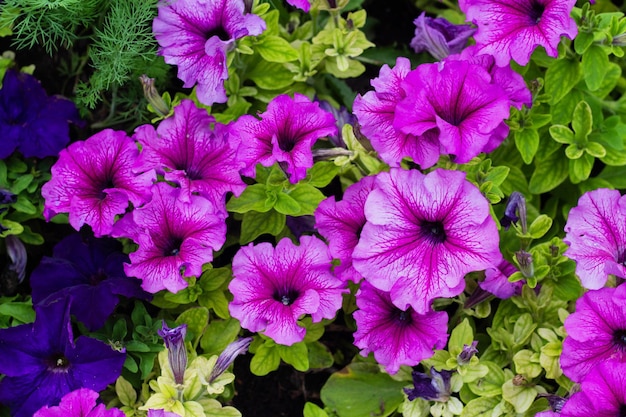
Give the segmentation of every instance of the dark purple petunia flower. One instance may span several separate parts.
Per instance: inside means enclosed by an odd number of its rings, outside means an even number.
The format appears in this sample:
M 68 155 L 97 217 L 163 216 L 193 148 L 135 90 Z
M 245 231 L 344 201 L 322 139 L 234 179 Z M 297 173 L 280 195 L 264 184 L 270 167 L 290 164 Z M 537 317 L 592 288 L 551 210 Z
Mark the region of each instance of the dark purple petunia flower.
M 65 394 L 80 388 L 87 388 L 99 392 L 115 381 L 120 374 L 126 357 L 125 352 L 116 351 L 101 341 L 82 336 L 74 340 L 70 319 L 70 307 L 68 301 L 64 300 L 36 308 L 36 321 L 32 323 L 0 330 L 0 373 L 5 375 L 0 384 L 0 402 L 10 407 L 12 416 L 17 417 L 30 417 L 43 406 L 57 404 Z
M 429 52 L 432 56 L 438 60 L 444 60 L 448 55 L 459 53 L 463 50 L 469 38 L 473 35 L 476 30 L 469 25 L 455 25 L 443 18 L 427 18 L 424 11 L 414 22 L 416 27 L 415 31 L 415 35 L 410 44 L 414 51 L 418 53 L 425 51 Z
M 92 331 L 102 327 L 119 302 L 119 296 L 147 298 L 148 294 L 141 290 L 139 280 L 127 277 L 124 271 L 123 263 L 128 261 L 128 256 L 122 253 L 122 246 L 118 241 L 111 239 L 82 238 L 80 234 L 76 233 L 65 238 L 55 246 L 52 257 L 44 257 L 39 265 L 33 270 L 30 280 L 32 288 L 33 303 L 42 305 L 67 296 L 71 297 L 71 313 Z
M 68 123 L 81 124 L 78 112 L 73 102 L 57 96 L 49 97 L 37 79 L 31 75 L 13 70 L 8 70 L 5 75 L 0 92 L 0 130 L 2 134 L 2 140 L 0 144 L 0 160 L 10 156 L 16 149 L 28 158 L 34 157 L 41 158 L 48 156 L 55 156 L 66 146 L 70 139 Z

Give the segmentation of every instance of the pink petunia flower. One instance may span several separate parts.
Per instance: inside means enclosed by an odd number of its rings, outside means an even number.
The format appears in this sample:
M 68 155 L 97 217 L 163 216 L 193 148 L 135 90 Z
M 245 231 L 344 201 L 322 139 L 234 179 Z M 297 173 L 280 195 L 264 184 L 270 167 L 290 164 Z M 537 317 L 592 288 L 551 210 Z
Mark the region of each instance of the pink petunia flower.
M 459 6 L 466 15 L 467 20 L 477 25 L 477 31 L 474 36 L 478 50 L 478 54 L 487 54 L 495 56 L 497 66 L 505 66 L 512 60 L 523 66 L 529 62 L 531 54 L 537 46 L 543 46 L 550 57 L 557 57 L 558 53 L 557 47 L 562 35 L 572 40 L 577 34 L 577 25 L 570 15 L 576 0 L 459 0 Z
M 564 374 L 574 381 L 579 382 L 583 381 L 588 373 L 600 363 L 611 359 L 626 364 L 626 306 L 620 298 L 615 296 L 616 288 L 603 288 L 595 291 L 588 291 L 576 302 L 576 311 L 565 320 L 565 328 L 568 336 L 564 339 L 560 361 Z
M 626 279 L 626 197 L 621 196 L 618 190 L 598 189 L 583 194 L 578 202 L 578 206 L 571 209 L 565 228 L 566 235 L 563 241 L 570 246 L 564 254 L 576 262 L 576 272 L 580 279 L 583 287 L 589 289 L 598 289 L 605 286 L 609 273 Z
M 358 283 L 362 278 L 352 265 L 352 253 L 358 242 L 361 231 L 366 221 L 364 210 L 366 200 L 374 184 L 375 177 L 369 176 L 363 178 L 358 182 L 350 186 L 345 190 L 342 201 L 337 202 L 333 196 L 321 201 L 315 212 L 316 226 L 320 234 L 327 239 L 331 255 L 342 262 L 334 269 L 334 273 L 341 279 L 345 281 L 350 280 Z
M 389 173 L 378 174 L 374 188 L 368 197 L 365 206 L 366 223 L 362 231 L 360 240 L 353 253 L 353 265 L 373 286 L 384 291 L 390 291 L 393 304 L 403 310 L 410 306 L 418 313 L 424 314 L 430 310 L 431 301 L 437 297 L 453 297 L 462 292 L 465 285 L 463 279 L 466 273 L 485 269 L 497 263 L 501 258 L 497 228 L 489 212 L 489 203 L 476 187 L 465 179 L 465 174 L 457 171 L 436 170 L 426 175 L 417 171 L 392 168 Z
M 99 393 L 87 388 L 81 388 L 64 395 L 58 406 L 45 406 L 37 411 L 33 417 L 125 417 L 124 412 L 117 408 L 112 408 L 107 410 L 104 404 L 96 405 L 96 401 L 99 397 Z
M 286 95 L 280 95 L 276 97 L 269 103 L 265 112 L 260 114 L 261 120 L 249 115 L 245 115 L 238 119 L 232 126 L 233 135 L 239 138 L 241 144 L 238 153 L 238 158 L 246 165 L 241 174 L 251 177 L 255 177 L 255 167 L 258 162 L 267 167 L 272 166 L 275 162 L 279 162 L 289 178 L 290 182 L 295 184 L 306 176 L 306 170 L 313 166 L 312 145 L 319 139 L 337 132 L 334 116 L 330 113 L 322 110 L 317 102 L 311 102 L 306 96 L 296 93 L 293 98 Z
M 184 83 L 184 87 L 188 88 L 197 84 L 197 96 L 200 102 L 207 105 L 226 102 L 227 98 L 223 82 L 228 78 L 226 57 L 228 50 L 232 48 L 236 40 L 249 35 L 257 36 L 265 30 L 266 24 L 259 16 L 244 13 L 244 0 L 173 0 L 161 2 L 158 9 L 158 15 L 153 22 L 153 31 L 160 46 L 159 54 L 163 55 L 166 63 L 178 66 L 178 76 Z
M 287 345 L 302 341 L 305 335 L 305 329 L 297 324 L 298 319 L 305 314 L 310 314 L 314 323 L 326 318 L 333 318 L 342 303 L 342 295 L 345 291 L 343 282 L 331 274 L 331 257 L 327 246 L 315 236 L 301 236 L 299 247 L 294 245 L 289 238 L 284 238 L 278 242 L 275 249 L 270 243 L 251 244 L 240 249 L 234 257 L 232 264 L 234 278 L 228 287 L 235 298 L 229 305 L 230 314 L 239 320 L 242 327 L 254 332 L 262 331 L 277 343 Z
M 193 192 L 210 199 L 217 204 L 224 204 L 224 197 L 228 191 L 238 195 L 246 188 L 239 174 L 240 166 L 236 159 L 235 149 L 229 142 L 224 126 L 217 123 L 204 109 L 200 109 L 190 100 L 183 100 L 174 110 L 174 116 L 163 120 L 156 130 L 152 125 L 143 125 L 136 130 L 134 137 L 142 146 L 142 151 L 138 160 L 136 169 L 143 171 L 154 169 L 167 180 L 179 184 L 182 189 L 180 198 L 187 199 Z M 212 122 L 216 126 L 211 129 Z
M 213 261 L 213 251 L 219 250 L 224 243 L 226 234 L 225 213 L 206 198 L 191 195 L 189 203 L 178 199 L 178 190 L 164 183 L 158 183 L 153 186 L 153 197 L 149 203 L 127 215 L 117 223 L 113 237 L 129 237 L 139 245 L 137 250 L 129 255 L 131 262 L 124 269 L 127 275 L 136 277 L 142 280 L 142 289 L 152 293 L 165 289 L 175 293 L 189 285 L 182 277 L 201 276 L 203 264 Z
M 402 86 L 406 93 L 406 97 L 398 103 L 394 120 L 394 127 L 404 133 L 418 136 L 430 133 L 436 135 L 441 148 L 440 152 L 451 155 L 455 163 L 466 163 L 483 151 L 494 135 L 503 139 L 500 129 L 504 120 L 509 116 L 510 105 L 508 96 L 500 86 L 492 83 L 491 75 L 481 66 L 464 61 L 448 61 L 440 64 L 423 64 L 407 74 Z
M 447 329 L 448 317 L 446 313 L 430 311 L 420 315 L 410 307 L 401 310 L 392 303 L 389 293 L 377 289 L 364 280 L 356 296 L 356 303 L 359 309 L 353 313 L 357 328 L 354 334 L 355 345 L 361 349 L 361 355 L 365 356 L 372 351 L 376 360 L 385 367 L 386 371 L 392 374 L 396 373 L 401 365 L 415 366 L 422 360 L 431 357 L 434 353 L 433 349 L 444 349 L 448 338 Z
M 123 214 L 131 203 L 135 206 L 139 206 L 150 199 L 150 188 L 155 177 L 154 171 L 148 171 L 141 175 L 133 174 L 132 168 L 139 153 L 136 143 L 123 132 L 108 129 L 94 135 L 85 141 L 75 142 L 59 154 L 59 160 L 51 167 L 52 179 L 42 187 L 42 195 L 45 200 L 44 216 L 48 221 L 57 214 L 65 212 L 69 213 L 69 223 L 78 231 L 85 223 L 91 226 L 96 237 L 110 234 L 117 215 Z
M 435 135 L 429 132 L 423 135 L 416 135 L 404 133 L 394 127 L 393 123 L 397 104 L 407 96 L 402 84 L 407 74 L 411 71 L 410 62 L 407 58 L 398 57 L 395 67 L 391 68 L 386 65 L 382 65 L 379 77 L 374 79 L 370 82 L 375 89 L 362 96 L 357 96 L 354 102 L 353 110 L 359 121 L 361 133 L 369 139 L 373 148 L 377 151 L 381 159 L 391 166 L 398 167 L 404 157 L 409 157 L 423 169 L 433 166 L 439 159 L 439 144 Z

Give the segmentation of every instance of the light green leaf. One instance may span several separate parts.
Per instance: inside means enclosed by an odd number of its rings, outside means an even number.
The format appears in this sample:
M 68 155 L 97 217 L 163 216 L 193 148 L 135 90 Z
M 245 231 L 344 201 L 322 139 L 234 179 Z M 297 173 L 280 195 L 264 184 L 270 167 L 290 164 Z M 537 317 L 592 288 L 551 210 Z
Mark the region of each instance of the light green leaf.
M 286 219 L 285 215 L 274 210 L 271 210 L 265 213 L 259 213 L 255 211 L 251 211 L 244 214 L 242 219 L 240 240 L 240 244 L 245 244 L 255 239 L 259 236 L 265 233 L 276 236 L 282 231 L 286 223 Z

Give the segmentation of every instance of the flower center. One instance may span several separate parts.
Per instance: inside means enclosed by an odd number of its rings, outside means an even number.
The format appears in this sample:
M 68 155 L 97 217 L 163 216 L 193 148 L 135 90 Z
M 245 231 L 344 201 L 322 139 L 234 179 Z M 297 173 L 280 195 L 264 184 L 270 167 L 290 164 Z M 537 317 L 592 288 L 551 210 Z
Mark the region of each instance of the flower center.
M 613 336 L 613 342 L 617 345 L 620 350 L 625 351 L 626 351 L 626 329 L 618 329 L 614 331 Z
M 445 242 L 446 236 L 443 223 L 439 221 L 430 222 L 428 221 L 423 221 L 420 227 L 422 235 L 428 239 L 432 243 L 437 243 L 437 244 Z
M 165 246 L 165 247 L 163 251 L 164 256 L 175 256 L 179 254 L 181 246 L 183 242 L 183 238 L 173 237 L 169 239 L 169 240 Z
M 298 297 L 299 295 L 298 291 L 291 289 L 283 289 L 282 291 L 280 290 L 276 291 L 273 295 L 273 299 L 282 303 L 283 305 L 288 306 L 292 305 Z
M 541 20 L 543 14 L 545 10 L 545 5 L 543 4 L 539 1 L 535 0 L 535 2 L 534 0 L 530 6 L 529 15 L 529 16 L 531 20 L 534 24 L 538 24 Z
M 217 36 L 220 40 L 224 41 L 228 41 L 231 37 L 228 33 L 223 27 L 223 26 L 220 25 L 210 30 L 205 33 L 205 39 L 209 39 L 214 36 Z
M 59 354 L 54 355 L 49 359 L 48 366 L 48 370 L 55 373 L 67 372 L 70 366 L 70 362 L 64 355 L 59 353 Z

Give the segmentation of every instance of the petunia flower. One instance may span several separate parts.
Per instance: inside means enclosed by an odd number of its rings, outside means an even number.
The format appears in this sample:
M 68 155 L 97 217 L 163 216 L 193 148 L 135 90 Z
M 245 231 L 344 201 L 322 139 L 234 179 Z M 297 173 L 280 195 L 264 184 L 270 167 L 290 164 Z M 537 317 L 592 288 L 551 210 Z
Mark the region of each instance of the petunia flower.
M 279 241 L 275 248 L 269 243 L 252 244 L 242 247 L 234 257 L 232 265 L 234 277 L 228 288 L 235 298 L 229 305 L 230 314 L 241 322 L 241 326 L 253 332 L 262 332 L 279 344 L 290 345 L 302 341 L 305 335 L 305 328 L 298 325 L 299 318 L 306 314 L 310 314 L 314 323 L 326 318 L 333 318 L 342 303 L 342 295 L 345 291 L 343 282 L 331 274 L 331 257 L 327 246 L 315 236 L 301 236 L 299 247 L 295 245 L 287 237 Z
M 451 155 L 455 163 L 466 163 L 483 151 L 493 140 L 501 142 L 508 131 L 501 132 L 502 123 L 509 116 L 510 104 L 507 94 L 499 85 L 493 84 L 491 75 L 481 66 L 464 61 L 449 61 L 439 64 L 423 64 L 407 74 L 402 86 L 406 93 L 406 97 L 398 103 L 393 124 L 395 128 L 406 134 L 421 136 L 429 133 L 435 135 L 440 146 L 440 152 Z M 498 139 L 491 139 L 495 134 Z
M 595 291 L 588 291 L 576 302 L 576 311 L 565 320 L 565 329 L 568 335 L 564 340 L 560 361 L 564 374 L 574 381 L 579 382 L 583 381 L 588 373 L 601 362 L 611 359 L 620 362 L 626 363 L 626 306 L 620 298 L 614 296 L 616 291 L 614 288 L 603 288 Z
M 362 96 L 358 95 L 354 100 L 353 110 L 358 119 L 361 133 L 367 137 L 383 161 L 393 167 L 399 167 L 403 158 L 409 157 L 423 169 L 431 167 L 438 161 L 440 154 L 436 134 L 429 132 L 423 135 L 416 135 L 404 133 L 394 127 L 394 120 L 397 104 L 407 96 L 402 83 L 411 69 L 410 61 L 406 58 L 400 57 L 396 59 L 396 64 L 392 69 L 385 64 L 381 67 L 379 76 L 370 82 L 376 91 L 371 91 Z
M 10 407 L 13 417 L 30 417 L 41 407 L 58 403 L 65 394 L 80 388 L 86 388 L 99 392 L 115 381 L 120 374 L 126 356 L 124 352 L 116 351 L 101 341 L 82 336 L 74 340 L 70 321 L 69 304 L 64 300 L 44 306 L 36 307 L 36 322 L 0 330 L 0 372 L 6 376 L 0 381 L 0 402 Z
M 366 221 L 364 210 L 365 202 L 374 185 L 375 176 L 368 176 L 353 184 L 346 189 L 342 200 L 337 202 L 333 196 L 321 201 L 315 212 L 316 226 L 321 234 L 328 242 L 330 252 L 333 257 L 340 260 L 340 264 L 334 268 L 334 272 L 339 278 L 345 281 L 350 280 L 358 283 L 362 277 L 352 265 L 352 254 L 358 242 L 361 231 Z
M 405 170 L 393 168 L 388 172 L 378 174 L 374 188 L 368 197 L 365 206 L 366 222 L 353 255 L 353 265 L 362 276 L 378 289 L 390 292 L 393 304 L 403 310 L 410 306 L 418 313 L 424 314 L 431 310 L 431 301 L 437 297 L 452 297 L 461 293 L 465 285 L 463 278 L 469 272 L 483 270 L 500 261 L 499 240 L 496 225 L 489 212 L 489 203 L 476 187 L 465 179 L 465 173 L 439 169 L 425 175 L 416 170 Z
M 590 416 L 601 417 L 610 417 L 623 415 L 626 408 L 626 363 L 609 360 L 608 361 L 600 363 L 592 369 L 588 375 L 581 383 L 581 390 L 571 396 L 563 406 L 561 410 L 560 417 L 586 417 Z
M 295 92 L 293 99 L 287 95 L 280 95 L 276 97 L 269 103 L 265 112 L 260 114 L 261 120 L 249 115 L 241 116 L 232 127 L 232 134 L 239 138 L 241 144 L 238 153 L 238 158 L 246 165 L 241 174 L 250 177 L 255 177 L 255 167 L 258 162 L 267 167 L 271 166 L 278 161 L 289 178 L 290 182 L 295 184 L 306 176 L 306 170 L 313 166 L 312 146 L 319 139 L 326 136 L 336 134 L 335 120 L 332 114 L 321 109 L 318 102 L 312 102 L 304 95 Z
M 466 15 L 467 20 L 477 25 L 477 31 L 474 36 L 478 49 L 477 54 L 488 54 L 494 56 L 497 66 L 505 66 L 512 60 L 523 66 L 529 62 L 531 54 L 537 46 L 543 46 L 548 56 L 557 57 L 558 53 L 557 48 L 562 35 L 572 40 L 577 34 L 577 26 L 570 14 L 576 2 L 575 0 L 459 0 L 459 6 Z
M 230 143 L 224 126 L 219 124 L 203 109 L 198 108 L 191 100 L 183 100 L 174 110 L 174 116 L 163 120 L 155 131 L 153 125 L 142 125 L 135 131 L 134 138 L 142 145 L 142 151 L 136 163 L 138 170 L 143 172 L 154 169 L 167 180 L 179 184 L 182 189 L 181 197 L 195 193 L 210 199 L 217 204 L 223 204 L 227 191 L 239 195 L 246 187 L 239 174 L 240 166 L 236 160 L 235 149 Z M 215 123 L 215 129 L 210 128 Z
M 58 161 L 51 167 L 52 179 L 42 187 L 42 195 L 45 200 L 44 216 L 48 221 L 58 213 L 69 213 L 69 224 L 78 231 L 84 224 L 91 226 L 96 237 L 110 234 L 117 215 L 123 214 L 131 203 L 136 207 L 150 199 L 150 187 L 155 177 L 154 170 L 137 176 L 131 171 L 139 152 L 135 142 L 123 132 L 106 129 L 92 136 L 85 141 L 75 142 L 60 153 Z
M 224 82 L 228 77 L 228 72 L 226 56 L 228 51 L 233 48 L 236 40 L 249 35 L 255 36 L 260 34 L 265 30 L 266 24 L 259 16 L 244 13 L 244 0 L 177 0 L 159 2 L 158 15 L 153 22 L 153 31 L 156 39 L 160 46 L 159 54 L 163 56 L 166 63 L 178 66 L 178 78 L 184 82 L 184 87 L 189 88 L 197 84 L 196 93 L 199 101 L 206 105 L 227 102 Z
M 125 271 L 127 275 L 136 277 L 142 280 L 142 288 L 152 294 L 165 289 L 176 293 L 189 285 L 182 277 L 201 276 L 203 264 L 213 261 L 213 251 L 219 250 L 225 242 L 226 231 L 225 214 L 221 208 L 217 207 L 208 199 L 192 195 L 188 203 L 178 198 L 178 190 L 165 183 L 158 183 L 153 186 L 153 195 L 150 202 L 127 215 L 118 223 L 113 235 L 117 237 L 128 237 L 138 244 L 138 249 L 129 255 L 131 262 L 125 265 Z
M 619 190 L 598 189 L 586 193 L 581 196 L 576 207 L 571 209 L 565 226 L 566 235 L 563 241 L 570 246 L 564 254 L 576 262 L 576 272 L 580 279 L 583 287 L 589 289 L 598 289 L 606 285 L 609 273 L 626 279 L 626 197 L 621 196 Z
M 16 149 L 26 158 L 37 157 L 55 156 L 69 143 L 69 123 L 81 124 L 76 107 L 72 101 L 56 96 L 49 97 L 37 79 L 31 75 L 13 70 L 8 70 L 5 74 L 0 91 L 0 131 L 2 131 L 2 140 L 0 144 L 0 159 L 8 158 Z
M 124 262 L 128 261 L 128 256 L 122 252 L 122 245 L 114 239 L 96 239 L 82 236 L 76 233 L 63 238 L 54 248 L 52 257 L 44 257 L 40 263 L 33 271 L 30 277 L 34 305 L 41 305 L 66 297 L 72 298 L 70 312 L 90 330 L 96 330 L 102 327 L 119 302 L 119 296 L 142 298 L 149 297 L 140 287 L 140 281 L 126 276 L 123 269 Z
M 60 404 L 57 406 L 45 406 L 37 411 L 33 417 L 125 417 L 124 412 L 117 408 L 106 409 L 104 404 L 96 405 L 96 401 L 99 397 L 98 393 L 90 389 L 82 388 L 71 392 L 62 397 Z
M 415 35 L 410 44 L 411 48 L 417 53 L 425 51 L 429 52 L 432 56 L 438 60 L 442 60 L 451 54 L 456 54 L 461 52 L 465 46 L 468 40 L 476 30 L 469 25 L 456 25 L 443 18 L 433 18 L 427 17 L 423 11 L 420 16 L 414 20 L 415 27 Z
M 367 281 L 363 281 L 356 296 L 356 303 L 359 309 L 353 313 L 357 328 L 354 334 L 354 344 L 361 349 L 361 355 L 366 357 L 369 352 L 373 352 L 376 360 L 383 365 L 388 373 L 395 374 L 399 369 L 401 365 L 415 366 L 421 361 L 430 357 L 434 354 L 434 349 L 444 349 L 448 338 L 447 329 L 448 317 L 446 313 L 430 311 L 424 314 L 419 314 L 410 307 L 401 310 L 393 304 L 388 293 L 377 289 L 370 285 Z

